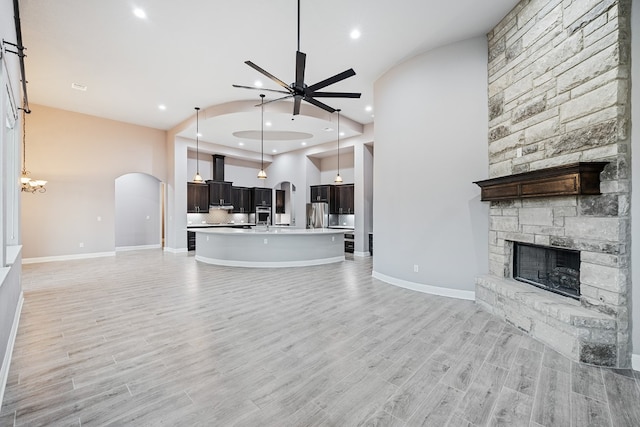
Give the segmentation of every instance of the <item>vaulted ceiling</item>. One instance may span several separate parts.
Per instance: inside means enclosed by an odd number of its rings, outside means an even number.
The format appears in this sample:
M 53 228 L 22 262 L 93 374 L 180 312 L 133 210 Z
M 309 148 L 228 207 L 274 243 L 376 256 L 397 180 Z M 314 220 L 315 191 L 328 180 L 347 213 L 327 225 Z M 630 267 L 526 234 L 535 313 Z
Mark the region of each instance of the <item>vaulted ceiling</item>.
M 195 115 L 194 106 L 203 107 L 259 103 L 259 91 L 233 88 L 232 84 L 252 86 L 258 81 L 267 89 L 281 89 L 278 85 L 243 62 L 250 60 L 288 84 L 295 80 L 295 54 L 297 47 L 297 0 L 244 0 L 240 1 L 170 0 L 22 0 L 20 4 L 29 98 L 30 102 L 160 129 L 168 130 Z M 361 99 L 324 98 L 323 102 L 340 109 L 344 118 L 362 124 L 373 123 L 375 113 L 374 82 L 394 65 L 427 50 L 471 37 L 485 34 L 517 4 L 516 0 L 476 1 L 407 0 L 387 1 L 355 0 L 301 0 L 300 51 L 307 53 L 305 83 L 312 84 L 350 68 L 355 69 L 356 75 L 328 87 L 327 91 L 362 92 Z M 335 116 L 311 106 L 318 113 L 292 116 L 292 104 L 289 99 L 265 105 L 266 136 L 281 152 L 299 148 L 302 141 L 311 145 L 335 140 Z M 213 117 L 200 117 L 201 140 L 253 151 L 257 148 L 255 132 L 260 130 L 260 110 L 243 109 Z M 181 131 L 184 136 L 195 138 L 194 125 Z M 134 14 L 134 8 L 141 8 L 147 16 L 142 19 Z M 280 94 L 264 91 L 267 101 Z M 349 36 L 354 29 L 362 34 L 356 40 Z

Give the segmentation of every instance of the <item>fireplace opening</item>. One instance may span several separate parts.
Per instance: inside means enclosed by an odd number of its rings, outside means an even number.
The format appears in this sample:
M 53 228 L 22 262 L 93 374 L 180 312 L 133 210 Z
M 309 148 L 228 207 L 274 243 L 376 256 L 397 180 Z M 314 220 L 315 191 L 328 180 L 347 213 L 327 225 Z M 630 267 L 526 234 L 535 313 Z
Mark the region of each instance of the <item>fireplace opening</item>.
M 579 299 L 580 293 L 580 252 L 571 250 L 546 247 L 514 242 L 514 252 L 513 275 L 514 279 L 539 287 L 552 292 L 573 298 Z

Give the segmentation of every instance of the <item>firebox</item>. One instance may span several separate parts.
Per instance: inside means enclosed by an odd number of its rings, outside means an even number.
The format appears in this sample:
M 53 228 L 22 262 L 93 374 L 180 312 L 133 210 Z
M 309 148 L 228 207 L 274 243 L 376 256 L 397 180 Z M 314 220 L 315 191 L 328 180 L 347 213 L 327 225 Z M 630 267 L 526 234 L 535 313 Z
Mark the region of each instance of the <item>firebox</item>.
M 513 275 L 514 279 L 539 287 L 552 292 L 573 298 L 579 299 L 580 293 L 580 252 L 578 251 L 532 245 L 514 242 L 514 250 Z

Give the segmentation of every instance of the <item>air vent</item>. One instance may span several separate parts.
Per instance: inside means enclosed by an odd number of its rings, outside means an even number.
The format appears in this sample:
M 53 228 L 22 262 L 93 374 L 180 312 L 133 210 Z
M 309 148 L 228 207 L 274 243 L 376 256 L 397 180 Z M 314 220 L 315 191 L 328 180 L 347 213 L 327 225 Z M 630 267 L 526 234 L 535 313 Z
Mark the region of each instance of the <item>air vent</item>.
M 87 86 L 80 84 L 76 83 L 72 83 L 71 85 L 72 89 L 78 90 L 83 92 L 87 90 Z

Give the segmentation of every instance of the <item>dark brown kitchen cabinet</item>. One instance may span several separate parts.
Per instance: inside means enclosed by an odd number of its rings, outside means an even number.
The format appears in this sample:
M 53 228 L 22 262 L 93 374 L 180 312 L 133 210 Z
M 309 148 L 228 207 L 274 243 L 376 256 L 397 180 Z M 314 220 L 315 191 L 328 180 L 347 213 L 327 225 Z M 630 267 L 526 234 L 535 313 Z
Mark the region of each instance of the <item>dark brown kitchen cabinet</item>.
M 334 198 L 334 190 L 335 186 L 331 185 L 318 185 L 314 186 L 310 186 L 310 202 L 325 202 L 331 204 Z
M 215 181 L 211 180 L 207 182 L 209 189 L 209 204 L 212 206 L 232 206 L 232 183 L 224 181 Z
M 232 187 L 232 193 L 233 213 L 248 213 L 252 212 L 252 189 L 247 187 Z
M 335 186 L 333 203 L 330 204 L 330 212 L 334 214 L 354 214 L 354 184 L 343 184 Z
M 254 187 L 253 192 L 253 207 L 268 207 L 272 207 L 272 190 L 269 188 L 264 188 Z
M 284 214 L 285 212 L 285 191 L 283 190 L 276 190 L 276 213 L 279 214 Z
M 208 184 L 187 182 L 187 204 L 188 202 L 187 211 L 189 213 L 198 213 L 203 212 L 205 213 L 209 211 L 209 189 Z

